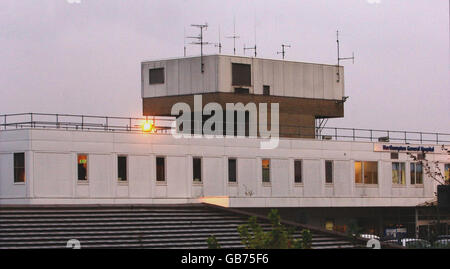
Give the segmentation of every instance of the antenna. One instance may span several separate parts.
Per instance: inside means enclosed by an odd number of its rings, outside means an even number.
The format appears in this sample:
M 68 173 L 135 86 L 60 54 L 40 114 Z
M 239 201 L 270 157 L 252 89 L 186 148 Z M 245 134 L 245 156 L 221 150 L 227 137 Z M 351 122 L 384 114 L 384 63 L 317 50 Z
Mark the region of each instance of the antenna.
M 203 42 L 203 32 L 204 28 L 206 30 L 208 26 L 208 24 L 207 23 L 203 24 L 191 24 L 192 27 L 196 27 L 200 29 L 200 35 L 198 36 L 191 36 L 186 38 L 191 38 L 199 40 L 200 41 L 194 42 L 193 42 L 190 44 L 200 45 L 201 55 L 201 73 L 204 73 L 203 53 L 203 45 L 207 45 L 211 43 L 207 42 Z
M 216 46 L 214 47 L 218 47 L 219 49 L 219 54 L 221 54 L 222 45 L 221 41 L 221 37 L 220 26 L 219 24 L 219 36 L 218 43 L 214 45 Z
M 281 52 L 277 52 L 277 54 L 282 54 L 282 58 L 284 61 L 285 57 L 285 48 L 289 48 L 291 47 L 290 45 L 282 44 L 281 47 L 282 47 L 282 51 Z
M 241 38 L 237 35 L 236 34 L 236 27 L 235 18 L 233 18 L 233 22 L 234 26 L 233 31 L 233 35 L 231 36 L 226 37 L 228 38 L 232 38 L 233 40 L 233 54 L 236 55 L 236 39 L 237 39 Z
M 340 49 L 339 36 L 339 32 L 338 30 L 336 31 L 337 43 L 337 78 L 337 82 L 340 82 L 340 61 L 343 60 L 352 60 L 353 65 L 354 63 L 354 52 L 352 52 L 352 57 L 340 57 Z
M 186 30 L 184 26 L 184 33 L 183 31 L 184 41 L 184 57 L 186 57 Z
M 244 56 L 247 49 L 248 50 L 254 50 L 254 56 L 256 59 L 257 55 L 257 50 L 256 43 L 254 47 L 245 47 L 245 43 L 244 46 L 243 51 L 244 49 Z

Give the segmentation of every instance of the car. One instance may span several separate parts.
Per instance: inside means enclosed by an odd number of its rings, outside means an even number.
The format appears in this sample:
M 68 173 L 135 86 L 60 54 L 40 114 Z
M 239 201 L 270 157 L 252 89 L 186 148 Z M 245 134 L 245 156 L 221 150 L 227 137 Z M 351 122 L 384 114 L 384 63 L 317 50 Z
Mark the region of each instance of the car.
M 375 239 L 380 240 L 380 237 L 376 235 L 370 234 L 362 234 L 358 235 L 362 238 L 369 239 Z
M 403 238 L 405 239 L 401 239 L 401 245 L 408 248 L 431 248 L 431 243 L 426 240 L 422 239 L 410 238 Z
M 427 241 L 422 239 L 410 238 L 405 238 L 401 239 L 395 239 L 387 240 L 383 241 L 384 243 L 401 245 L 401 246 L 409 248 L 431 248 L 431 246 L 430 242 Z
M 450 248 L 450 238 L 446 238 L 442 239 L 439 239 L 433 242 L 433 248 Z

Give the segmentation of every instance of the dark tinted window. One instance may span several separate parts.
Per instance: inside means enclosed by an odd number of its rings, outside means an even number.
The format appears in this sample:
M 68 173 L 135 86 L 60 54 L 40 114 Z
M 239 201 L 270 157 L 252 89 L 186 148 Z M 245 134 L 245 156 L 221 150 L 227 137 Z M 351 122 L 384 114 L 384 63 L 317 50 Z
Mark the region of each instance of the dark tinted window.
M 164 68 L 157 68 L 153 69 L 149 69 L 149 84 L 163 84 L 164 82 Z
M 294 171 L 295 177 L 294 179 L 295 183 L 302 183 L 302 164 L 301 160 L 295 160 L 294 163 Z
M 234 182 L 238 181 L 236 179 L 237 163 L 236 159 L 228 159 L 228 181 L 230 182 Z
M 332 183 L 333 181 L 333 162 L 329 160 L 325 161 L 325 177 L 326 183 Z
M 118 156 L 118 180 L 121 181 L 127 181 L 127 157 L 125 156 Z
M 14 182 L 25 182 L 25 154 L 23 153 L 14 153 Z
M 270 86 L 266 85 L 264 85 L 263 88 L 263 95 L 270 95 Z
M 200 182 L 202 181 L 201 164 L 201 158 L 196 157 L 194 158 L 193 159 L 193 181 L 196 182 Z
M 232 63 L 232 85 L 237 86 L 251 86 L 251 65 L 247 64 Z
M 156 180 L 159 181 L 165 181 L 165 158 L 163 157 L 157 157 L 156 160 Z
M 398 159 L 399 157 L 399 153 L 397 152 L 391 152 L 390 156 L 391 154 L 391 159 Z
M 247 88 L 235 88 L 234 91 L 235 93 L 240 94 L 249 94 L 249 89 Z

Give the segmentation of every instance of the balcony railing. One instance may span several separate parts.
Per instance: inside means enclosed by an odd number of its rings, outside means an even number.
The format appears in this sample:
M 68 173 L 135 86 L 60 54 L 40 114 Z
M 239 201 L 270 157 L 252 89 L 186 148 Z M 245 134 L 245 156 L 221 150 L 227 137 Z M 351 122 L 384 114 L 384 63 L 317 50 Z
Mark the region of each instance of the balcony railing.
M 147 120 L 153 122 L 154 126 L 153 133 L 162 134 L 171 134 L 175 119 L 172 117 L 151 117 L 145 118 L 96 116 L 88 115 L 56 114 L 36 113 L 21 113 L 19 114 L 10 114 L 0 115 L 0 131 L 15 129 L 31 129 L 29 128 L 44 129 L 83 130 L 90 131 L 127 132 L 144 132 L 142 126 Z M 279 137 L 299 137 L 323 140 L 359 141 L 405 143 L 414 144 L 450 144 L 450 133 L 442 133 L 389 130 L 348 128 L 330 127 L 303 127 L 288 125 L 281 125 Z

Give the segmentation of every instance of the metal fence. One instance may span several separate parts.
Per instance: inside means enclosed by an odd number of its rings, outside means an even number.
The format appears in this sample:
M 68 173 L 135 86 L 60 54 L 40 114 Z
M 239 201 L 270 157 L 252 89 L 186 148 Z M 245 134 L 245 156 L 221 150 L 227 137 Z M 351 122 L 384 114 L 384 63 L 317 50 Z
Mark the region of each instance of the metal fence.
M 148 120 L 152 121 L 154 125 L 153 133 L 164 134 L 170 134 L 173 128 L 173 124 L 175 120 L 173 117 L 150 117 L 146 118 L 120 117 L 64 114 L 28 113 L 22 113 L 18 114 L 10 114 L 0 115 L 0 131 L 5 130 L 31 128 L 46 129 L 89 130 L 119 132 L 143 132 L 142 125 Z M 280 137 L 300 137 L 324 140 L 358 141 L 407 143 L 416 144 L 446 144 L 450 143 L 450 134 L 446 133 L 419 132 L 411 131 L 384 130 L 330 127 L 303 127 L 288 125 L 280 125 Z

